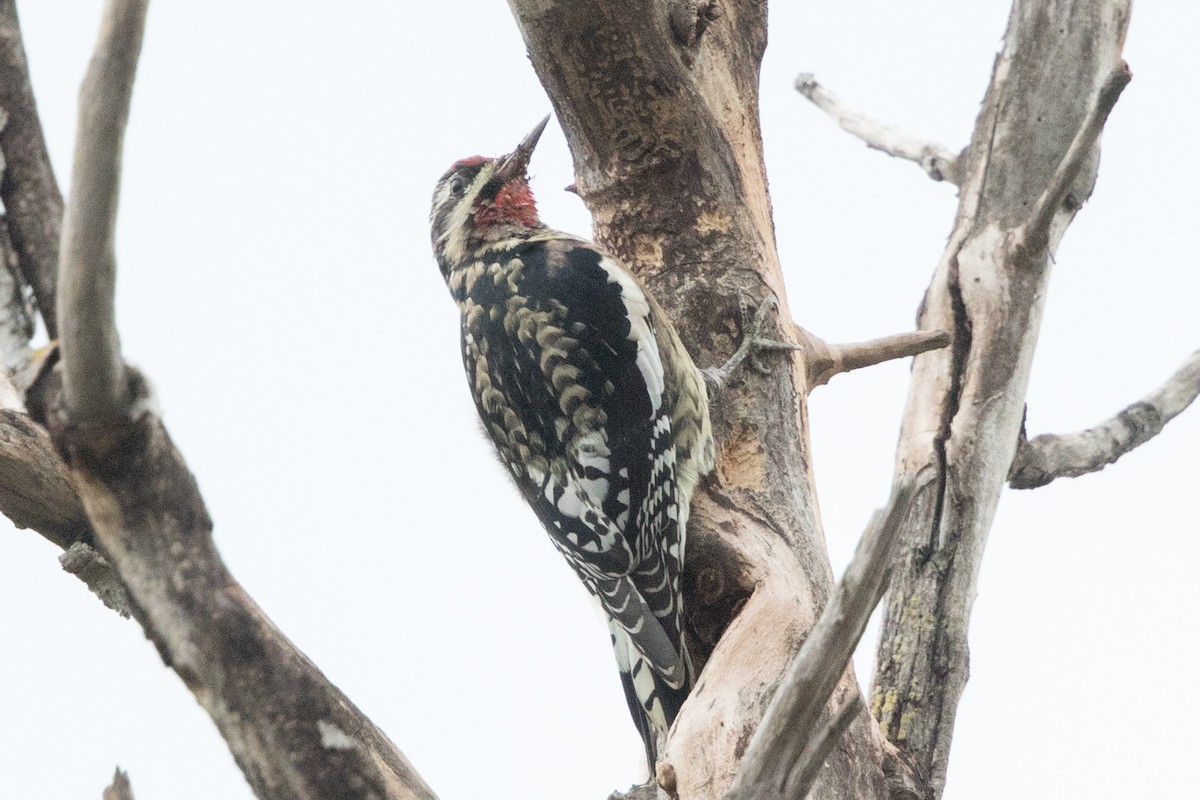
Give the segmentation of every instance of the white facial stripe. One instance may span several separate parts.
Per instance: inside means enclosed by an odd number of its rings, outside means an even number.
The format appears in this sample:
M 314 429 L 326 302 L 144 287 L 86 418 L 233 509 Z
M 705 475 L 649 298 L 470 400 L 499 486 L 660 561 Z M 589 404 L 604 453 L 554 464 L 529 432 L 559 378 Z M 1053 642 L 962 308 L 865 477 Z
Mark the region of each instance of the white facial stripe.
M 492 175 L 494 168 L 494 161 L 483 166 L 470 186 L 454 207 L 439 237 L 438 242 L 447 261 L 452 264 L 461 263 L 467 257 L 467 244 L 466 233 L 468 229 L 467 222 L 473 212 L 474 201 Z M 452 201 L 448 180 L 441 190 L 439 206 Z

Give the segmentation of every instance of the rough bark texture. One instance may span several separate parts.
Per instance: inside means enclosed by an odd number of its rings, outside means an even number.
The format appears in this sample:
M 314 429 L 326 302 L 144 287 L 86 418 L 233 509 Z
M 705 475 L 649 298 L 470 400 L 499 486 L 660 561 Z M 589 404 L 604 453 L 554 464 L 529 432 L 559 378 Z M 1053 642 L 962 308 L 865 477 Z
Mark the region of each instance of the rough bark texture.
M 986 536 L 1021 435 L 1023 403 L 1053 250 L 1095 180 L 1097 134 L 1126 79 L 1119 57 L 1129 14 L 1128 0 L 1017 0 L 971 144 L 959 157 L 933 152 L 935 171 L 961 185 L 961 202 L 950 241 L 922 305 L 919 333 L 856 345 L 828 345 L 788 322 L 758 130 L 757 74 L 766 38 L 765 2 L 725 0 L 509 0 L 572 147 L 578 191 L 593 213 L 598 240 L 638 272 L 667 309 L 699 364 L 720 364 L 741 339 L 739 299 L 780 298 L 781 338 L 805 344 L 805 356 L 778 360 L 772 373 L 738 372 L 713 405 L 720 461 L 694 500 L 684 588 L 689 640 L 703 671 L 667 742 L 658 776 L 684 800 L 726 797 L 764 712 L 833 592 L 809 460 L 805 398 L 811 387 L 842 371 L 919 351 L 897 457 L 896 482 L 923 484 L 925 469 L 935 476 L 900 517 L 902 561 L 894 566 L 869 717 L 845 660 L 851 648 L 847 636 L 813 636 L 809 651 L 830 653 L 806 665 L 825 677 L 803 717 L 799 731 L 782 724 L 772 739 L 808 765 L 780 791 L 745 796 L 800 796 L 816 774 L 813 798 L 938 798 L 944 785 L 955 711 L 967 678 L 967 624 Z M 83 326 L 64 338 L 64 366 L 39 371 L 26 399 L 35 423 L 21 411 L 22 380 L 0 382 L 0 510 L 68 549 L 63 565 L 133 616 L 213 719 L 259 798 L 433 798 L 402 754 L 273 625 L 220 562 L 196 483 L 147 400 L 145 382 L 123 365 L 111 317 L 112 227 L 122 117 L 108 134 L 86 125 L 79 136 L 104 135 L 118 147 L 95 149 L 72 196 L 82 201 L 90 244 L 64 260 L 64 318 Z M 0 184 L 17 263 L 52 334 L 62 203 L 48 165 L 12 0 L 0 0 L 0 105 L 11 114 L 0 140 L 9 168 Z M 0 283 L 0 353 L 12 370 L 29 340 L 20 319 L 21 280 Z M 97 414 L 63 402 L 63 369 L 67 379 L 101 369 L 120 383 Z M 1156 398 L 1166 419 L 1196 398 L 1196 358 Z M 1118 418 L 1118 446 L 1147 439 L 1142 421 Z M 926 163 L 926 151 L 906 139 L 890 151 Z M 145 2 L 110 0 L 105 33 L 119 31 L 108 15 Z M 851 626 L 859 632 L 868 607 L 859 597 Z M 83 346 L 103 338 L 110 346 L 80 359 Z M 862 594 L 876 597 L 880 561 Z M 128 792 L 128 779 L 119 772 L 109 792 Z M 819 773 L 820 754 L 836 740 L 836 746 Z M 103 93 L 90 83 L 83 102 Z
M 0 293 L 0 364 L 6 372 L 18 371 L 30 358 L 29 344 L 34 332 L 34 316 L 24 289 L 25 283 L 20 271 L 20 262 L 10 237 L 6 220 L 0 217 Z M 19 398 L 9 395 L 0 398 L 0 405 L 10 406 L 19 402 Z M 3 169 L 3 153 L 0 149 L 0 173 Z M 4 122 L 0 114 L 0 126 Z
M 665 305 L 698 364 L 719 365 L 739 343 L 739 293 L 753 303 L 771 293 L 779 298 L 781 319 L 790 319 L 781 278 L 762 157 L 757 97 L 759 64 L 766 41 L 766 8 L 763 2 L 639 2 L 554 3 L 543 0 L 509 0 L 534 64 L 572 147 L 578 192 L 592 213 L 597 240 L 629 265 Z M 689 528 L 685 606 L 699 620 L 692 634 L 707 665 L 676 723 L 662 759 L 672 767 L 681 799 L 723 798 L 738 769 L 742 755 L 785 670 L 833 586 L 812 483 L 806 425 L 806 376 L 802 360 L 780 358 L 769 377 L 743 370 L 717 397 L 712 415 L 720 452 L 715 476 L 696 493 Z M 880 797 L 886 794 L 878 742 L 865 715 L 850 730 L 815 787 L 813 797 Z M 857 689 L 847 669 L 837 698 Z M 796 338 L 789 324 L 782 334 Z
M 17 527 L 33 529 L 64 549 L 77 542 L 94 543 L 89 523 L 65 467 L 57 457 L 45 429 L 34 422 L 23 412 L 5 409 L 0 411 L 0 509 Z
M 1056 197 L 1048 197 L 1050 214 L 1035 223 L 1044 193 L 1062 177 L 1068 150 L 1096 112 L 1101 88 L 1117 69 L 1130 10 L 1126 0 L 1080 3 L 1051 0 L 1017 0 L 970 146 L 960 160 L 963 187 L 954 229 L 921 308 L 920 328 L 952 331 L 952 347 L 917 357 L 897 455 L 897 476 L 912 474 L 931 464 L 938 474 L 938 490 L 920 501 L 907 527 L 904 558 L 887 603 L 871 708 L 888 736 L 921 778 L 923 797 L 939 797 L 944 786 L 955 711 L 968 676 L 967 627 L 985 541 L 1020 435 L 1025 394 L 1054 250 L 1064 230 L 1093 187 L 1098 150 L 1087 141 L 1091 155 L 1078 177 Z
M 29 78 L 28 64 L 23 44 L 14 0 L 0 0 L 0 106 L 9 117 L 0 135 L 0 141 L 8 166 L 0 183 L 0 197 L 3 201 L 12 240 L 19 255 L 19 262 L 27 283 L 31 286 L 50 338 L 57 336 L 55 301 L 59 243 L 63 213 L 63 201 L 53 174 Z

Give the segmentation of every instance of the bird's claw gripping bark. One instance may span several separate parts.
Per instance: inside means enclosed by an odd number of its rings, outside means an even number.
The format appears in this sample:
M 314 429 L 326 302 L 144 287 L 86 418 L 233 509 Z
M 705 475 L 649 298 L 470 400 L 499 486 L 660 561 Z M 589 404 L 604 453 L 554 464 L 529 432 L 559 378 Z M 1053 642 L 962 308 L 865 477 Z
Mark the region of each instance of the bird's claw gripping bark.
M 701 370 L 712 392 L 719 389 L 747 357 L 754 369 L 761 374 L 770 374 L 771 368 L 758 357 L 762 352 L 768 350 L 800 350 L 804 346 L 796 344 L 765 338 L 761 336 L 768 312 L 779 307 L 777 297 L 770 296 L 762 301 L 751 316 L 748 304 L 739 296 L 743 337 L 737 349 L 725 364 L 718 367 Z
M 750 306 L 743 297 L 739 297 L 739 307 L 742 319 L 743 344 L 748 343 L 746 356 L 751 366 L 759 373 L 765 375 L 771 374 L 771 367 L 760 358 L 763 351 L 796 350 L 803 349 L 801 345 L 765 338 L 761 334 L 768 312 L 772 310 L 778 310 L 778 299 L 772 295 L 764 299 L 752 315 L 750 313 Z

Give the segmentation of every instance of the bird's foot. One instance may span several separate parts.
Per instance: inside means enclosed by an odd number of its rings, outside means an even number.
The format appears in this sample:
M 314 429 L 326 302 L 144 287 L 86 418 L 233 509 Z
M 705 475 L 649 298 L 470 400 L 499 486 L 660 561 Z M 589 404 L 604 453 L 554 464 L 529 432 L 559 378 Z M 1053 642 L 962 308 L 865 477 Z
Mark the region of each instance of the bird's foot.
M 729 378 L 747 358 L 754 369 L 761 374 L 770 374 L 771 368 L 758 357 L 763 351 L 780 350 L 794 351 L 803 349 L 803 345 L 764 338 L 761 334 L 768 312 L 779 307 L 777 297 L 769 296 L 760 303 L 753 315 L 749 314 L 749 306 L 739 296 L 739 308 L 741 312 L 743 337 L 737 349 L 725 364 L 720 366 L 701 370 L 711 391 L 719 390 Z

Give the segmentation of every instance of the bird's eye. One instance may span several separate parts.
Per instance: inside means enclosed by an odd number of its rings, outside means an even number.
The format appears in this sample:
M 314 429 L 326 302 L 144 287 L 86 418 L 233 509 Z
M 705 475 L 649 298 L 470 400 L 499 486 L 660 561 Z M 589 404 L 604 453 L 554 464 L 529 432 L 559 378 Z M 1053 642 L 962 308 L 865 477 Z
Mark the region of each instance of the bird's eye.
M 449 180 L 449 188 L 452 195 L 456 197 L 461 196 L 465 190 L 466 186 L 465 180 L 461 176 L 455 175 Z

